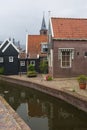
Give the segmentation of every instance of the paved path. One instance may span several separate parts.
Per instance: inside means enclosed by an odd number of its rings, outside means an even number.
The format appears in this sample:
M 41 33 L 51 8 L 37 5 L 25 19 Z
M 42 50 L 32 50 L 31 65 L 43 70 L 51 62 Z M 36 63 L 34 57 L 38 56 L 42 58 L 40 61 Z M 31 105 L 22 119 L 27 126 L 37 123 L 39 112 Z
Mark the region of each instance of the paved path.
M 30 130 L 30 129 L 25 123 L 18 115 L 9 105 L 0 95 L 0 130 Z

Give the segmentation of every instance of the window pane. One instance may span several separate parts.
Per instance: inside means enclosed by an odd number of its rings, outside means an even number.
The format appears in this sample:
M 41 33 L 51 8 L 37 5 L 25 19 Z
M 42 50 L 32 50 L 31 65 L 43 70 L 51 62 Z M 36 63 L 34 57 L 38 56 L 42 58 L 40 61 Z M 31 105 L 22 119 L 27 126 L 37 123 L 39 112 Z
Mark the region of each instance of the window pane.
M 68 51 L 62 51 L 62 67 L 70 67 L 70 52 Z
M 20 61 L 20 66 L 25 66 L 25 61 Z
M 13 57 L 11 55 L 9 58 L 9 62 L 13 62 Z

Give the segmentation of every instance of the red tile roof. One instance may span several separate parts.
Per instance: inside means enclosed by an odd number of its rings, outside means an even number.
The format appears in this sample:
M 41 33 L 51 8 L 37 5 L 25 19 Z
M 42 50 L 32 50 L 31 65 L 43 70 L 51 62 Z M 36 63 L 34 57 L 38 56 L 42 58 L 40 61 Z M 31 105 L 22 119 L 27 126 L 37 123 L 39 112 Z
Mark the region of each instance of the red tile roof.
M 54 38 L 65 39 L 87 39 L 87 19 L 83 19 L 69 18 L 51 18 L 53 32 L 53 36 Z
M 41 51 L 41 43 L 43 42 L 47 42 L 47 35 L 28 35 L 28 51 L 30 58 L 36 58 L 38 53 L 40 56 L 46 56 L 46 54 L 42 54 Z

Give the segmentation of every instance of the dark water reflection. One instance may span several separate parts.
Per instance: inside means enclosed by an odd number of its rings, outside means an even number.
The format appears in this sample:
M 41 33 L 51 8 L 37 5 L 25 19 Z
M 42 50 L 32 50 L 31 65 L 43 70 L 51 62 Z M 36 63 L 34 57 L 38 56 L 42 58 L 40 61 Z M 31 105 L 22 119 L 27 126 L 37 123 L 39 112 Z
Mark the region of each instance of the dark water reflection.
M 6 83 L 2 81 L 0 83 L 0 95 L 3 95 L 4 97 L 7 101 L 13 108 L 25 121 L 31 128 L 33 130 L 87 130 L 87 113 L 80 111 L 68 104 L 67 103 L 55 98 L 40 92 L 21 86 L 20 86 L 13 84 Z

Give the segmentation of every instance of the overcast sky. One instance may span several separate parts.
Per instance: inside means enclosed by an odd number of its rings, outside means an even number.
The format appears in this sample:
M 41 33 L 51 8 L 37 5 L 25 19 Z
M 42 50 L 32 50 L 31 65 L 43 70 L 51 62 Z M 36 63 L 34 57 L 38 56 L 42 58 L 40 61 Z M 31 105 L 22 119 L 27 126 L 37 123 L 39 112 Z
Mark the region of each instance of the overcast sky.
M 87 18 L 87 0 L 0 0 L 0 41 L 4 40 L 10 37 L 13 38 L 15 38 L 15 40 L 19 40 L 21 44 L 25 44 L 26 38 L 26 33 L 31 34 L 39 34 L 39 29 L 40 31 L 43 16 L 43 12 L 45 12 L 45 19 L 47 26 L 48 24 L 48 18 L 49 14 L 48 11 L 51 11 L 51 16 L 54 17 L 67 17 L 72 18 L 70 17 L 79 18 Z

